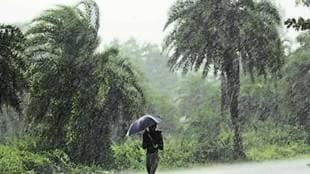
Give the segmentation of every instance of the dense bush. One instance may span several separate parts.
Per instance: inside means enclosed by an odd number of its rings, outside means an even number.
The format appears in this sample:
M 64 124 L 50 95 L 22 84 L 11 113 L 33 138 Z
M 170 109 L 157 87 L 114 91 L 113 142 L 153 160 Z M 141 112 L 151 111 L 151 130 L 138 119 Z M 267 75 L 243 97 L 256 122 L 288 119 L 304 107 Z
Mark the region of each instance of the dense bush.
M 245 135 L 244 136 L 246 140 L 244 144 L 248 147 L 254 147 L 266 145 L 268 144 L 281 146 L 285 145 L 289 145 L 295 143 L 303 144 L 305 142 L 306 132 L 294 126 L 281 124 L 276 124 L 268 121 L 264 122 L 261 121 L 257 121 L 254 127 L 245 131 Z
M 170 168 L 187 167 L 196 164 L 204 164 L 216 161 L 221 162 L 231 161 L 233 157 L 232 142 L 232 135 L 228 127 L 223 124 L 218 124 L 219 122 L 218 117 L 212 117 L 212 113 L 208 113 L 208 117 L 197 122 L 189 124 L 193 127 L 184 127 L 184 131 L 191 129 L 189 133 L 183 132 L 183 134 L 176 137 L 170 136 L 164 136 L 164 151 L 160 152 L 160 168 Z M 245 150 L 249 160 L 265 160 L 289 158 L 295 157 L 306 154 L 310 154 L 310 147 L 305 142 L 306 133 L 296 127 L 288 125 L 276 124 L 269 121 L 257 121 L 255 127 L 244 130 Z M 145 170 L 145 153 L 141 146 L 141 141 L 137 140 L 129 140 L 121 144 L 116 144 L 112 147 L 115 161 L 115 165 L 118 170 L 125 170 L 129 169 L 138 170 Z M 199 133 L 194 130 L 204 130 Z
M 198 142 L 195 145 L 192 150 L 194 154 L 193 159 L 195 163 L 206 163 L 212 161 L 219 161 L 223 162 L 228 161 L 233 159 L 232 139 L 232 135 L 230 131 L 226 128 L 220 125 L 217 133 L 216 133 L 212 136 L 208 136 L 202 137 L 203 140 Z
M 246 150 L 249 160 L 266 160 L 286 158 L 296 157 L 297 156 L 306 154 L 310 154 L 310 146 L 306 144 L 306 137 L 307 133 L 304 131 L 293 126 L 289 125 L 276 124 L 268 121 L 266 122 L 258 121 L 253 129 L 250 129 L 245 132 L 244 137 Z
M 169 139 L 166 139 L 165 143 L 164 150 L 160 155 L 160 163 L 161 167 L 165 168 L 169 168 L 186 167 L 190 165 L 194 162 L 193 159 L 193 153 L 192 149 L 195 147 L 193 147 L 193 143 L 189 140 L 183 139 L 177 139 L 169 137 Z
M 20 150 L 14 147 L 4 146 L 6 145 L 0 145 L 0 173 L 20 174 L 21 173 L 40 173 L 45 172 L 43 173 L 48 173 L 48 171 L 52 171 L 51 165 L 52 163 L 51 162 L 46 156 L 32 153 L 27 151 Z
M 145 155 L 144 151 L 141 147 L 141 142 L 139 142 L 136 140 L 130 140 L 122 144 L 116 144 L 112 146 L 113 155 L 115 163 L 115 168 L 119 169 L 117 170 L 130 169 L 143 169 L 145 165 Z
M 310 148 L 309 146 L 305 144 L 293 143 L 294 144 L 280 146 L 276 145 L 269 145 L 271 144 L 261 146 L 259 147 L 254 147 L 250 149 L 246 152 L 249 160 L 251 160 L 260 161 L 265 160 L 284 159 L 297 157 L 298 156 L 310 154 Z
M 185 140 L 167 139 L 167 137 L 164 141 L 164 151 L 160 151 L 160 167 L 165 168 L 169 168 L 184 167 L 189 165 L 193 162 L 192 159 L 192 152 L 193 144 L 189 140 Z M 120 170 L 128 169 L 139 170 L 145 169 L 145 160 L 146 156 L 145 152 L 141 147 L 141 142 L 137 140 L 129 140 L 122 144 L 113 145 L 112 149 L 113 151 L 116 168 Z
M 22 174 L 26 173 L 33 174 L 54 174 L 58 173 L 75 174 L 106 174 L 111 173 L 97 166 L 90 166 L 76 165 L 71 162 L 68 155 L 62 151 L 57 149 L 49 151 L 44 151 L 41 146 L 36 139 L 37 138 L 27 136 L 29 137 L 22 137 L 18 139 L 12 139 L 7 142 L 6 145 L 0 145 L 0 173 L 7 174 Z

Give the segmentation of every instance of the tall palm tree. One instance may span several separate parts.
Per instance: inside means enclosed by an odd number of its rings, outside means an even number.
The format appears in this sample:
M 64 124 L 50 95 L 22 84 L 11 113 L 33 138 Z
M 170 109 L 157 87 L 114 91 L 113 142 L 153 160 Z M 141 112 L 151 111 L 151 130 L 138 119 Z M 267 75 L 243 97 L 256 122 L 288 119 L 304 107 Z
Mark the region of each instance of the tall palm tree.
M 31 122 L 36 125 L 45 124 L 43 132 L 47 142 L 53 147 L 65 149 L 74 161 L 89 164 L 102 164 L 107 165 L 110 159 L 111 131 L 111 125 L 113 120 L 122 114 L 115 111 L 115 109 L 121 107 L 127 118 L 135 116 L 140 108 L 143 108 L 143 95 L 132 66 L 126 63 L 125 59 L 119 57 L 117 49 L 111 49 L 101 53 L 95 52 L 99 42 L 98 34 L 99 26 L 99 10 L 97 4 L 91 0 L 83 0 L 75 6 L 59 6 L 55 9 L 47 10 L 40 16 L 32 21 L 29 29 L 26 33 L 28 47 L 26 52 L 32 62 L 31 67 L 28 73 L 30 77 L 30 101 L 28 113 Z M 129 109 L 131 104 L 138 106 L 134 109 Z
M 20 30 L 20 29 L 14 26 L 8 25 L 0 25 L 0 113 L 2 104 L 13 106 L 17 111 L 20 111 L 20 101 L 21 103 L 20 95 L 23 91 L 25 87 L 25 81 L 23 76 L 23 72 L 25 69 L 25 62 L 22 55 L 24 48 L 24 36 Z
M 47 10 L 40 16 L 32 21 L 29 29 L 26 33 L 28 48 L 27 46 L 26 52 L 31 59 L 32 65 L 29 73 L 31 77 L 30 100 L 29 115 L 37 120 L 44 118 L 50 119 L 51 128 L 46 133 L 50 134 L 49 138 L 56 147 L 65 145 L 65 124 L 69 121 L 69 117 L 72 107 L 74 93 L 78 91 L 81 75 L 86 75 L 92 68 L 91 63 L 89 59 L 98 45 L 98 39 L 97 35 L 99 26 L 97 21 L 99 20 L 97 5 L 91 1 L 84 1 L 74 7 L 64 6 L 60 6 L 56 9 Z M 45 117 L 48 112 L 53 117 Z M 94 16 L 90 17 L 91 13 Z
M 108 164 L 110 159 L 106 157 L 111 156 L 110 148 L 111 142 L 106 140 L 111 139 L 111 131 L 118 127 L 123 127 L 118 133 L 120 137 L 125 135 L 124 128 L 129 128 L 128 122 L 134 117 L 141 114 L 143 111 L 145 101 L 142 89 L 139 85 L 137 75 L 130 64 L 126 59 L 119 57 L 117 49 L 112 48 L 103 53 L 98 53 L 93 56 L 93 60 L 97 67 L 93 73 L 95 74 L 94 78 L 86 81 L 85 82 L 82 88 L 86 91 L 77 96 L 77 102 L 74 108 L 80 108 L 87 107 L 92 108 L 92 113 L 87 110 L 75 110 L 78 112 L 82 112 L 82 114 L 78 114 L 72 117 L 77 117 L 69 126 L 73 128 L 73 132 L 80 132 L 80 134 L 75 137 L 76 140 L 72 142 L 73 150 L 70 154 L 72 154 L 72 158 L 76 161 L 88 164 Z M 94 103 L 86 102 L 95 98 L 97 100 Z
M 267 72 L 277 73 L 282 64 L 282 51 L 281 42 L 277 31 L 277 27 L 280 23 L 280 18 L 276 9 L 269 3 L 265 1 L 256 2 L 251 0 L 240 0 L 236 1 L 226 0 L 180 0 L 173 5 L 170 11 L 168 20 L 165 28 L 173 24 L 173 27 L 165 41 L 166 49 L 171 55 L 168 63 L 172 70 L 182 69 L 185 73 L 191 70 L 197 71 L 202 69 L 202 75 L 206 77 L 212 66 L 215 74 L 221 73 L 222 79 L 222 85 L 227 86 L 221 91 L 228 93 L 229 108 L 234 136 L 234 154 L 235 158 L 244 158 L 245 156 L 243 149 L 238 110 L 238 100 L 240 88 L 240 69 L 249 74 L 254 81 L 255 75 L 265 75 L 266 77 Z

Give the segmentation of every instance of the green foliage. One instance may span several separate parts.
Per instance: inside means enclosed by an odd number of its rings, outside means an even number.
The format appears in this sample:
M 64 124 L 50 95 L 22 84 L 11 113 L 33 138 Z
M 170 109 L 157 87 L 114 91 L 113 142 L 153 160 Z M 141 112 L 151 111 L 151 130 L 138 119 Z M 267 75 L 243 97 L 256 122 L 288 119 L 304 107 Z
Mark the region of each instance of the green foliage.
M 246 152 L 249 160 L 253 160 L 257 161 L 268 160 L 282 159 L 297 158 L 295 157 L 306 155 L 310 153 L 310 149 L 308 145 L 295 143 L 293 144 L 281 146 L 273 145 L 266 145 L 261 147 L 255 148 L 253 148 Z
M 130 39 L 125 42 L 121 42 L 115 41 L 110 44 L 114 45 L 119 47 L 121 55 L 129 58 L 131 62 L 139 68 L 145 79 L 152 87 L 152 88 L 157 90 L 164 95 L 173 98 L 177 94 L 175 89 L 180 78 L 177 74 L 171 72 L 167 64 L 168 59 L 168 55 L 162 53 L 161 49 L 158 45 L 147 43 L 141 43 L 134 39 Z
M 72 168 L 71 169 L 66 171 L 66 173 L 71 174 L 112 174 L 112 172 L 105 170 L 97 166 L 90 166 L 92 167 L 86 166 L 76 166 Z
M 255 71 L 258 75 L 266 74 L 268 68 L 271 72 L 275 72 L 279 70 L 279 66 L 283 63 L 281 59 L 282 50 L 279 36 L 277 32 L 277 26 L 280 22 L 280 18 L 276 8 L 269 3 L 264 1 L 258 3 L 253 1 L 242 1 L 238 2 L 210 0 L 208 1 L 188 1 L 177 1 L 171 8 L 166 26 L 167 27 L 175 22 L 175 26 L 166 39 L 166 47 L 172 54 L 169 60 L 169 64 L 172 69 L 182 68 L 184 72 L 191 70 L 197 71 L 202 67 L 203 71 L 203 75 L 207 75 L 211 65 L 215 72 L 222 71 L 226 73 L 228 67 L 232 66 L 228 59 L 236 59 L 236 52 L 241 52 L 241 62 L 243 66 L 243 70 L 250 73 L 252 76 Z M 269 22 L 264 22 L 267 18 Z M 230 18 L 233 14 L 234 18 Z M 229 52 L 231 49 L 234 51 Z
M 8 25 L 0 25 L 0 90 L 0 112 L 2 112 L 2 105 L 7 105 L 11 106 L 20 112 L 21 95 L 26 87 L 26 84 L 23 73 L 25 69 L 25 60 L 23 59 L 24 41 L 25 41 L 24 36 L 20 30 L 20 29 L 14 26 Z
M 165 168 L 172 168 L 183 167 L 191 165 L 192 159 L 192 151 L 193 146 L 191 141 L 185 140 L 177 140 L 171 137 L 167 138 L 166 136 L 164 151 L 160 151 L 160 167 Z M 134 140 L 129 140 L 122 144 L 117 144 L 113 145 L 113 152 L 115 161 L 115 165 L 118 170 L 128 170 L 126 169 L 135 170 L 145 170 L 145 165 L 146 153 L 141 146 L 141 142 Z
M 195 162 L 193 158 L 193 153 L 192 151 L 194 147 L 192 142 L 188 140 L 182 139 L 175 139 L 171 137 L 169 137 L 164 140 L 165 144 L 164 151 L 160 153 L 160 167 L 167 168 L 173 168 L 186 167 L 190 166 L 193 162 Z
M 266 1 L 243 1 L 193 0 L 181 1 L 176 2 L 171 8 L 165 28 L 174 23 L 172 30 L 166 38 L 165 43 L 166 49 L 170 56 L 168 63 L 172 70 L 177 70 L 181 69 L 185 72 L 202 70 L 202 76 L 207 76 L 210 69 L 213 69 L 215 74 L 221 71 L 222 85 L 222 109 L 224 104 L 224 94 L 228 99 L 232 125 L 232 130 L 234 137 L 234 148 L 235 158 L 244 158 L 245 154 L 243 151 L 242 138 L 240 129 L 239 108 L 238 100 L 240 88 L 240 66 L 245 73 L 249 73 L 253 81 L 256 75 L 265 75 L 269 72 L 274 75 L 278 74 L 283 62 L 282 58 L 283 52 L 281 41 L 278 33 L 277 28 L 281 20 L 278 12 L 276 8 Z
M 222 161 L 231 160 L 233 156 L 233 148 L 232 150 L 233 137 L 230 131 L 225 122 L 225 118 L 222 118 L 219 113 L 214 112 L 210 111 L 202 110 L 197 113 L 191 116 L 195 118 L 190 118 L 188 122 L 188 126 L 184 127 L 183 133 L 187 139 L 191 139 L 194 143 L 193 149 L 191 150 L 193 153 L 193 161 L 196 163 L 205 163 L 211 161 Z
M 38 138 L 31 137 L 27 136 L 16 139 L 12 139 L 4 145 L 0 145 L 0 173 L 21 174 L 21 173 L 38 174 L 44 173 L 45 174 L 65 173 L 72 174 L 83 174 L 87 173 L 96 174 L 109 174 L 110 172 L 98 166 L 90 166 L 76 165 L 70 161 L 69 156 L 61 150 L 58 149 L 46 151 L 38 142 Z
M 86 12 L 77 7 L 84 4 L 80 4 L 76 7 L 60 6 L 56 9 L 49 10 L 45 11 L 42 15 L 32 21 L 30 28 L 26 31 L 27 43 L 27 47 L 26 52 L 29 57 L 31 63 L 31 67 L 28 72 L 30 84 L 30 98 L 28 111 L 29 120 L 41 123 L 47 122 L 46 128 L 43 132 L 52 145 L 56 147 L 60 147 L 65 145 L 65 141 L 66 133 L 65 126 L 68 122 L 74 106 L 72 103 L 77 95 L 85 85 L 90 79 L 89 75 L 94 71 L 91 61 L 91 56 L 98 44 L 97 39 L 97 26 L 94 26 L 90 18 L 88 20 L 89 8 L 85 8 Z M 94 9 L 96 9 L 96 5 L 86 0 L 84 6 L 88 3 Z M 94 20 L 98 20 L 98 16 L 93 16 Z
M 310 0 L 295 0 L 296 2 L 296 4 L 300 4 L 308 6 L 310 5 Z
M 309 30 L 310 28 L 310 19 L 305 19 L 302 17 L 297 18 L 299 19 L 294 18 L 290 18 L 285 21 L 284 24 L 287 25 L 287 29 L 288 28 L 292 27 L 298 31 L 301 30 Z M 297 5 L 298 4 L 301 4 L 305 6 L 309 7 L 310 3 L 310 1 L 308 0 L 296 0 Z
M 293 126 L 289 125 L 277 125 L 269 121 L 270 122 L 257 122 L 254 129 L 245 132 L 245 145 L 249 160 L 266 160 L 277 159 L 290 158 L 302 155 L 309 154 L 310 150 L 309 146 L 306 143 L 305 138 L 307 134 L 306 132 Z
M 179 95 L 176 100 L 177 100 L 177 105 L 182 115 L 188 118 L 192 116 L 197 115 L 198 111 L 209 110 L 209 109 L 215 112 L 219 112 L 220 106 L 220 94 L 219 85 L 217 80 L 211 78 L 207 79 L 203 79 L 199 74 L 195 73 L 187 76 L 182 79 L 179 84 L 177 90 Z M 197 117 L 192 119 L 199 119 L 198 115 Z M 202 116 L 204 115 L 199 115 Z
M 284 106 L 283 110 L 286 112 L 285 117 L 287 121 L 291 124 L 296 125 L 308 133 L 307 143 L 310 144 L 310 107 L 309 109 L 310 101 L 309 97 L 310 95 L 310 87 L 309 89 L 310 81 L 309 75 L 310 71 L 309 46 L 310 41 L 308 32 L 299 36 L 298 40 L 301 45 L 301 47 L 287 57 L 287 63 L 284 69 L 284 77 L 282 81 L 283 89 L 282 93 L 284 100 Z
M 177 130 L 180 125 L 179 122 L 179 113 L 177 109 L 176 105 L 173 104 L 173 100 L 168 96 L 165 95 L 158 90 L 151 86 L 153 84 L 146 84 L 145 90 L 146 106 L 146 113 L 159 116 L 166 121 L 162 122 L 159 126 L 159 130 L 160 129 L 164 130 L 167 135 L 173 134 L 173 135 L 177 134 Z
M 145 153 L 141 146 L 141 142 L 130 140 L 131 141 L 127 141 L 123 144 L 116 145 L 118 144 L 116 144 L 112 146 L 113 156 L 115 160 L 115 165 L 118 170 L 130 169 L 139 170 L 144 169 L 145 165 Z
M 19 110 L 20 97 L 25 86 L 24 75 L 25 67 L 29 65 L 26 73 L 29 84 L 29 97 L 25 98 L 29 125 L 36 138 L 24 137 L 12 140 L 5 145 L 0 145 L 0 173 L 109 173 L 104 169 L 113 168 L 120 170 L 145 170 L 145 153 L 139 140 L 129 140 L 124 142 L 124 135 L 131 121 L 145 112 L 161 116 L 164 121 L 159 126 L 164 131 L 165 150 L 160 153 L 160 167 L 165 168 L 187 167 L 194 164 L 203 164 L 215 161 L 225 162 L 234 159 L 234 146 L 241 145 L 243 137 L 245 150 L 249 160 L 259 160 L 288 158 L 310 153 L 309 144 L 310 140 L 309 87 L 309 32 L 297 39 L 302 46 L 295 52 L 290 54 L 284 67 L 281 81 L 273 82 L 274 78 L 267 76 L 268 71 L 276 75 L 283 62 L 283 49 L 276 29 L 280 21 L 277 10 L 265 1 L 257 1 L 179 0 L 171 9 L 167 25 L 175 24 L 166 40 L 167 51 L 171 54 L 162 54 L 158 45 L 140 44 L 133 40 L 120 44 L 116 43 L 102 52 L 98 51 L 99 8 L 93 0 L 84 0 L 74 6 L 61 6 L 46 11 L 32 21 L 26 33 L 26 51 L 24 37 L 17 27 L 0 25 L 0 74 L 6 74 L 0 78 L 0 104 L 10 105 Z M 171 74 L 166 66 L 167 60 L 173 70 L 181 69 L 185 72 L 192 70 L 199 71 L 182 78 L 176 74 Z M 228 121 L 228 115 L 221 105 L 221 97 L 228 94 L 225 98 L 231 106 L 232 123 Z M 221 81 L 213 77 L 202 79 L 199 74 L 207 75 L 210 69 L 221 73 Z M 250 78 L 242 76 L 240 84 L 240 70 L 250 74 Z M 253 84 L 255 75 L 264 75 L 264 79 L 259 77 Z M 27 63 L 23 58 L 27 55 Z M 239 127 L 239 120 L 243 124 Z
M 219 131 L 219 132 L 214 134 L 209 137 L 208 136 L 202 137 L 200 138 L 201 142 L 197 142 L 196 146 L 194 146 L 193 155 L 194 153 L 194 159 L 195 163 L 200 163 L 202 164 L 213 161 L 218 161 L 222 162 L 229 161 L 233 159 L 233 151 L 232 147 L 233 143 L 233 137 L 229 129 L 221 127 Z
M 34 154 L 28 151 L 20 150 L 16 148 L 2 145 L 0 145 L 0 173 L 10 173 L 14 174 L 27 173 L 40 173 L 46 170 L 47 169 L 51 170 L 50 166 L 51 162 L 50 163 L 49 159 L 44 156 L 36 154 Z
M 249 147 L 262 146 L 266 145 L 268 144 L 281 146 L 296 143 L 305 143 L 305 138 L 306 132 L 295 127 L 290 125 L 284 125 L 274 123 L 271 121 L 257 121 L 254 128 L 250 129 L 246 131 L 245 137 L 247 140 L 245 144 Z
M 242 84 L 241 91 L 239 100 L 240 102 L 240 116 L 242 120 L 242 125 L 245 127 L 255 125 L 257 120 L 262 120 L 271 119 L 274 121 L 285 121 L 284 117 L 283 104 L 283 99 L 282 92 L 277 85 L 281 84 L 277 81 L 275 82 L 272 78 L 262 79 L 257 79 L 256 82 L 252 82 L 249 78 L 242 78 Z
M 226 116 L 220 113 L 220 91 L 218 82 L 213 79 L 202 79 L 197 75 L 187 76 L 180 86 L 179 92 L 182 94 L 178 100 L 178 106 L 183 114 L 185 120 L 180 135 L 186 139 L 190 139 L 194 144 L 192 151 L 193 155 L 192 160 L 196 163 L 205 163 L 209 161 L 221 161 L 230 160 L 232 157 L 232 134 L 230 133 Z
M 293 27 L 294 29 L 298 31 L 303 30 L 309 30 L 310 28 L 310 19 L 305 19 L 302 17 L 297 18 L 299 19 L 291 18 L 287 19 L 284 23 L 286 26 L 287 24 L 287 28 Z
M 59 6 L 54 9 L 48 10 L 38 17 L 34 19 L 26 33 L 28 46 L 26 52 L 29 57 L 31 64 L 28 74 L 30 83 L 30 93 L 29 106 L 27 110 L 28 122 L 41 138 L 43 144 L 52 149 L 58 148 L 64 150 L 74 162 L 91 165 L 103 165 L 108 166 L 112 163 L 111 154 L 111 137 L 112 125 L 118 125 L 123 128 L 121 133 L 125 135 L 123 127 L 129 127 L 125 124 L 121 124 L 141 113 L 144 108 L 144 98 L 142 89 L 138 81 L 138 77 L 132 66 L 127 60 L 120 56 L 117 48 L 111 48 L 103 52 L 98 53 L 94 50 L 98 47 L 99 11 L 97 4 L 91 0 L 79 2 L 76 6 Z
M 142 74 L 139 80 L 144 92 L 145 102 L 145 108 L 144 112 L 152 115 L 158 115 L 166 121 L 160 125 L 160 129 L 164 129 L 166 134 L 175 134 L 178 126 L 179 114 L 175 105 L 174 101 L 177 96 L 177 90 L 174 90 L 177 88 L 178 82 L 181 78 L 176 74 L 171 73 L 167 65 L 167 55 L 161 53 L 159 46 L 147 43 L 140 43 L 134 39 L 129 40 L 125 42 L 114 41 L 110 44 L 119 47 L 120 51 L 120 55 L 124 57 L 128 57 L 128 61 L 132 63 L 138 70 L 139 68 L 139 73 Z M 122 126 L 114 125 L 114 127 L 124 127 L 126 128 L 130 125 L 127 123 Z M 121 137 L 124 135 L 124 131 L 122 134 L 118 134 L 117 137 Z M 130 123 L 133 120 L 123 120 Z

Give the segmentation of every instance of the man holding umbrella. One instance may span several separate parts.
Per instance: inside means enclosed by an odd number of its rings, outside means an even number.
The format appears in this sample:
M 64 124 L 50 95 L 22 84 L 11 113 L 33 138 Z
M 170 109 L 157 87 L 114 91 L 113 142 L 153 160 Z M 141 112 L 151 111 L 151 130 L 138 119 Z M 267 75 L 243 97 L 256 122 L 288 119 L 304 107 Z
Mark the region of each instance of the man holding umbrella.
M 143 149 L 146 149 L 146 165 L 148 173 L 149 174 L 155 174 L 158 164 L 159 161 L 158 150 L 163 150 L 163 140 L 162 136 L 161 131 L 156 130 L 156 124 L 155 124 L 146 129 L 143 134 L 143 141 L 142 145 Z
M 127 136 L 133 135 L 144 130 L 143 137 L 143 141 L 142 145 L 143 149 L 146 149 L 146 165 L 148 174 L 155 174 L 158 164 L 159 161 L 158 150 L 163 150 L 163 140 L 162 136 L 161 131 L 156 130 L 157 124 L 162 120 L 158 117 L 157 117 L 149 115 L 144 115 L 138 119 L 133 122 L 130 126 L 127 132 Z

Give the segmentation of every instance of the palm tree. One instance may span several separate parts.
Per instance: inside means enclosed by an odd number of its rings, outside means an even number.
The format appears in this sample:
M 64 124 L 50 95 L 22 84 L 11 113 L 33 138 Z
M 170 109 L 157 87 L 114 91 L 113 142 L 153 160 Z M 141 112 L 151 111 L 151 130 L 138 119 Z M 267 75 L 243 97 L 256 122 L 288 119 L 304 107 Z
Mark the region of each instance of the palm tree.
M 28 47 L 26 52 L 30 59 L 31 63 L 31 67 L 28 73 L 30 77 L 30 101 L 28 113 L 31 123 L 37 125 L 44 124 L 43 133 L 46 138 L 46 142 L 54 148 L 60 148 L 68 152 L 73 161 L 88 164 L 102 164 L 107 165 L 110 159 L 111 131 L 111 125 L 113 120 L 120 116 L 128 118 L 135 116 L 140 108 L 143 108 L 143 96 L 142 91 L 137 81 L 138 79 L 131 66 L 123 58 L 119 57 L 117 49 L 111 49 L 101 53 L 95 52 L 99 42 L 98 34 L 99 24 L 99 10 L 97 4 L 91 0 L 85 0 L 72 7 L 68 6 L 58 6 L 58 8 L 45 11 L 42 15 L 32 21 L 29 30 L 25 33 L 28 40 Z M 123 113 L 119 113 L 116 109 L 121 107 Z M 129 107 L 131 104 L 136 106 L 133 110 Z
M 92 68 L 89 58 L 93 53 L 98 44 L 98 40 L 97 35 L 99 26 L 98 25 L 99 18 L 97 5 L 91 1 L 84 1 L 74 7 L 64 6 L 60 6 L 56 9 L 47 10 L 40 16 L 32 21 L 29 29 L 26 33 L 27 40 L 27 46 L 26 53 L 31 59 L 32 65 L 29 74 L 31 77 L 30 100 L 30 104 L 28 112 L 31 117 L 39 121 L 46 116 L 47 112 L 53 116 L 46 118 L 50 119 L 50 129 L 45 130 L 52 144 L 56 147 L 65 145 L 65 125 L 69 120 L 69 116 L 72 109 L 73 98 L 79 87 L 80 76 L 88 73 Z
M 20 98 L 21 94 L 25 88 L 25 81 L 23 76 L 23 72 L 25 69 L 25 62 L 22 55 L 24 48 L 24 37 L 21 31 L 17 27 L 9 25 L 0 25 L 0 113 L 2 104 L 13 106 L 17 111 L 20 111 L 20 104 L 21 100 Z
M 240 69 L 249 74 L 254 81 L 255 75 L 266 75 L 268 71 L 272 73 L 277 73 L 282 63 L 282 50 L 281 43 L 277 31 L 277 27 L 280 23 L 280 18 L 276 9 L 270 4 L 264 1 L 258 3 L 251 0 L 236 1 L 224 0 L 186 0 L 182 1 L 177 1 L 172 7 L 170 11 L 168 20 L 164 29 L 173 24 L 173 29 L 166 38 L 165 43 L 167 51 L 171 54 L 168 63 L 172 70 L 182 69 L 185 73 L 191 70 L 197 71 L 202 69 L 202 75 L 206 77 L 212 65 L 215 74 L 221 73 L 222 84 L 225 88 L 221 91 L 223 96 L 225 90 L 228 94 L 229 108 L 234 136 L 234 154 L 235 158 L 244 158 L 245 156 L 243 149 L 238 110 L 238 100 L 240 88 Z
M 86 86 L 81 87 L 86 90 L 78 96 L 76 104 L 81 106 L 76 106 L 73 108 L 83 108 L 83 106 L 89 107 L 93 111 L 89 114 L 89 110 L 78 111 L 84 113 L 73 116 L 76 117 L 75 121 L 70 124 L 73 129 L 73 132 L 80 132 L 80 134 L 75 137 L 77 139 L 73 143 L 74 150 L 70 153 L 75 161 L 81 162 L 87 164 L 109 164 L 111 153 L 109 151 L 111 142 L 106 140 L 111 138 L 111 131 L 116 130 L 120 138 L 126 134 L 125 129 L 129 127 L 128 122 L 136 116 L 141 114 L 145 105 L 145 101 L 142 89 L 139 84 L 136 72 L 133 69 L 131 64 L 126 59 L 119 57 L 118 49 L 112 48 L 102 53 L 94 54 L 93 59 L 97 67 L 93 73 L 95 74 L 94 78 L 89 81 L 84 81 Z M 91 100 L 96 97 L 97 102 L 93 103 L 85 102 Z

